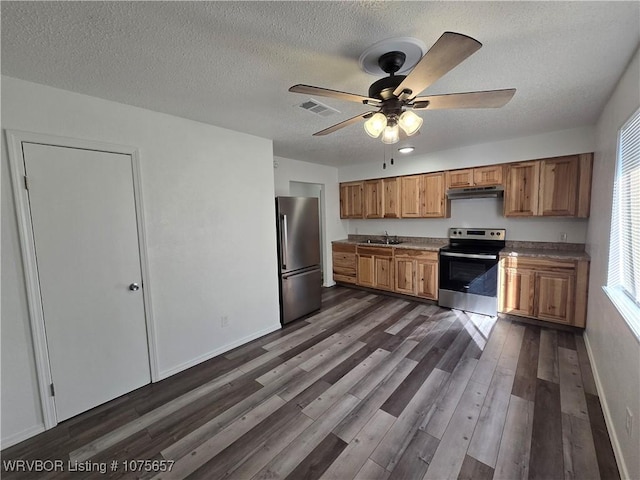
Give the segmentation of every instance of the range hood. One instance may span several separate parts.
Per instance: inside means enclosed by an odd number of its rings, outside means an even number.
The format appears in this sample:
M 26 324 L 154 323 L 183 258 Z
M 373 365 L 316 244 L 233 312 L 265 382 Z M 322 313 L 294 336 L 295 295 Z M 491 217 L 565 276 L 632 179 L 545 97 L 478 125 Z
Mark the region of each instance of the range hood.
M 446 193 L 447 197 L 452 200 L 459 199 L 486 198 L 494 198 L 503 197 L 504 189 L 502 186 L 489 186 L 485 187 L 474 187 L 449 189 Z

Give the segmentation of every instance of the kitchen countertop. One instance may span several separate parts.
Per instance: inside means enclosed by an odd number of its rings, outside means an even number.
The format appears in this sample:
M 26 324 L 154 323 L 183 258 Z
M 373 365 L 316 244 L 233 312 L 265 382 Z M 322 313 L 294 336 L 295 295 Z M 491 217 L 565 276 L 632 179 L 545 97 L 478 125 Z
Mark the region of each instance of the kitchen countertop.
M 566 251 L 554 249 L 542 248 L 521 248 L 507 247 L 500 252 L 500 258 L 513 257 L 518 257 L 541 258 L 563 260 L 590 260 L 589 255 L 583 251 Z
M 589 256 L 584 250 L 584 246 L 580 244 L 574 244 L 531 242 L 507 242 L 507 247 L 501 251 L 500 258 L 515 257 L 544 258 L 562 260 L 590 260 Z M 448 244 L 448 239 L 437 238 L 405 237 L 400 237 L 402 243 L 394 244 L 366 243 L 366 236 L 354 236 L 351 238 L 333 241 L 332 244 L 341 244 L 380 247 L 391 247 L 407 249 L 415 249 L 433 251 L 437 251 L 442 247 Z M 381 237 L 371 237 L 378 239 Z
M 448 244 L 448 241 L 444 240 L 429 241 L 425 242 L 409 241 L 403 241 L 402 243 L 396 244 L 366 243 L 366 241 L 347 239 L 332 241 L 333 244 L 346 244 L 373 247 L 391 247 L 407 249 L 415 249 L 433 251 L 437 251 L 442 247 Z

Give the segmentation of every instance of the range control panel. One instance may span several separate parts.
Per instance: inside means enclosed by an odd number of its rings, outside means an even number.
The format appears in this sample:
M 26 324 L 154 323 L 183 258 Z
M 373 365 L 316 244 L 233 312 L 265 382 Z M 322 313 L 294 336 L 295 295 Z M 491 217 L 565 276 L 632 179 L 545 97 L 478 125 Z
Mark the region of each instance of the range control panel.
M 465 228 L 455 227 L 449 229 L 449 238 L 483 240 L 505 240 L 506 234 L 506 229 L 487 229 Z

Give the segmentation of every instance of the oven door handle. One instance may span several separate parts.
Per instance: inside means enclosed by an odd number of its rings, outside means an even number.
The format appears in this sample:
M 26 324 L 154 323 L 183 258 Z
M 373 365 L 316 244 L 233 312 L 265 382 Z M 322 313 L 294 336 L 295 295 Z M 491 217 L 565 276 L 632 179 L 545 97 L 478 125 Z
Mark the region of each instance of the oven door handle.
M 495 260 L 499 257 L 497 255 L 485 254 L 471 254 L 451 252 L 440 252 L 440 256 L 454 257 L 465 258 L 476 259 L 480 259 Z

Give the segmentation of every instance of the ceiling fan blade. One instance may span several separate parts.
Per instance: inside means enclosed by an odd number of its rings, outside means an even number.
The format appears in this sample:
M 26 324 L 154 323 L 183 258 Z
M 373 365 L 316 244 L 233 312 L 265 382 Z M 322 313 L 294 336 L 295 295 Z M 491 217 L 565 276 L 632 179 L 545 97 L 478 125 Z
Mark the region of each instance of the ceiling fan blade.
M 358 95 L 324 88 L 301 84 L 297 84 L 289 88 L 290 92 L 306 94 L 327 97 L 348 101 L 377 106 L 381 104 L 381 100 Z
M 482 47 L 481 43 L 474 39 L 465 35 L 452 32 L 445 32 L 428 51 L 409 74 L 395 90 L 393 94 L 398 97 L 404 90 L 409 90 L 412 92 L 410 98 L 417 95 Z
M 416 109 L 425 108 L 432 110 L 439 109 L 487 108 L 499 108 L 503 106 L 511 100 L 517 89 L 504 89 L 500 90 L 484 91 L 436 95 L 415 98 L 413 102 Z M 429 103 L 424 107 L 419 104 L 427 102 Z
M 370 117 L 374 112 L 367 112 L 356 116 L 334 125 L 318 132 L 314 133 L 313 136 L 323 136 L 334 132 L 340 129 Z

